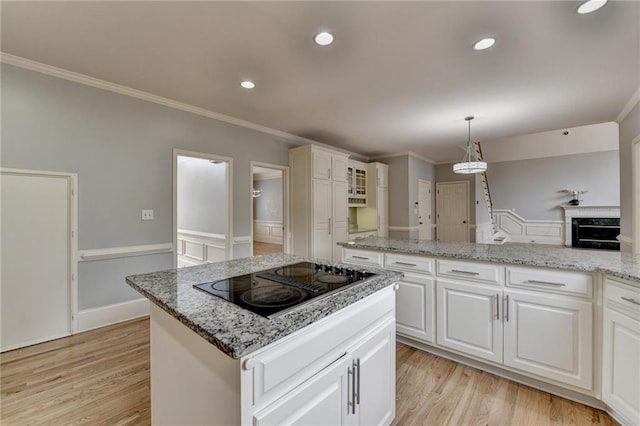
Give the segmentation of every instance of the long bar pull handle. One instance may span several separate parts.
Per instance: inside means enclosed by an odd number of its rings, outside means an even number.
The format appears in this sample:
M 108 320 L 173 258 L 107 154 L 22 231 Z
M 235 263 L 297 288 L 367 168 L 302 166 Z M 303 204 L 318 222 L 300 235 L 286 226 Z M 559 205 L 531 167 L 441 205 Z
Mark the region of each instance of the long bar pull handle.
M 356 361 L 357 373 L 357 377 L 356 396 L 356 401 L 359 406 L 360 403 L 360 381 L 361 371 L 360 365 L 360 361 L 359 357 Z
M 328 218 L 328 234 L 331 235 L 331 218 Z
M 357 367 L 355 361 L 353 361 L 352 368 L 352 402 L 352 414 L 355 414 L 356 408 L 356 369 Z
M 401 262 L 397 261 L 393 264 L 404 266 L 412 267 L 416 267 L 418 265 L 414 264 L 405 262 Z
M 500 319 L 499 310 L 499 303 L 500 295 L 498 292 L 496 295 L 496 320 L 498 320 Z
M 458 270 L 454 269 L 455 270 L 450 270 L 451 273 L 460 273 L 465 274 L 472 275 L 476 276 L 481 274 L 477 272 L 466 271 L 462 270 Z
M 331 170 L 329 167 L 327 170 L 327 176 L 329 180 L 331 177 Z
M 369 260 L 369 258 L 367 257 L 360 256 L 354 255 L 350 257 L 353 257 L 351 258 L 365 260 Z
M 550 285 L 554 286 L 563 287 L 567 285 L 564 283 L 550 282 L 546 281 L 532 280 L 527 280 L 527 283 L 538 284 L 546 285 Z
M 350 387 L 350 393 L 348 390 L 347 397 L 348 401 L 347 402 L 348 410 L 347 408 L 347 412 L 348 414 L 350 410 L 354 414 L 355 414 L 355 410 L 354 387 L 354 377 L 355 373 L 350 366 L 349 368 L 348 366 L 348 387 Z
M 620 298 L 623 300 L 629 302 L 636 305 L 640 305 L 640 302 L 639 302 L 632 298 L 622 297 Z
M 508 323 L 509 319 L 509 297 L 510 296 L 506 295 L 506 304 L 505 319 Z

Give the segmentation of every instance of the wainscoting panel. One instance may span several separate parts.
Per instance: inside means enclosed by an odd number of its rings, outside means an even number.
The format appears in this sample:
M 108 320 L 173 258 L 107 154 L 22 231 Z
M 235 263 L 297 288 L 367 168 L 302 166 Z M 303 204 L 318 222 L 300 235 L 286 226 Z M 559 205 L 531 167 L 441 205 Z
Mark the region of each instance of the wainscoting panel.
M 563 221 L 543 220 L 528 220 L 509 210 L 498 209 L 494 209 L 494 214 L 497 228 L 508 235 L 510 241 L 519 242 L 549 244 L 554 244 L 561 245 L 564 241 L 565 227 Z
M 215 234 L 179 229 L 177 239 L 178 267 L 198 265 L 206 263 L 211 263 L 226 260 L 226 251 L 225 236 L 220 234 Z
M 254 240 L 260 242 L 270 243 L 277 244 L 283 244 L 283 223 L 280 221 L 271 221 L 253 220 L 254 232 Z
M 480 243 L 487 244 L 493 243 L 493 224 L 490 222 L 485 222 L 487 223 L 477 224 L 475 228 L 476 238 L 476 243 Z

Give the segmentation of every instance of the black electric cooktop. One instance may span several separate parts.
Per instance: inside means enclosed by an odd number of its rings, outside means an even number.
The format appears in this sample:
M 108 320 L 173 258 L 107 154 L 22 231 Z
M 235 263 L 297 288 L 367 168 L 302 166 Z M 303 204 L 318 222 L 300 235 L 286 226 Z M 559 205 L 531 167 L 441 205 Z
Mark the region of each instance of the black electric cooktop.
M 267 318 L 271 318 L 281 315 L 310 300 L 330 294 L 358 281 L 366 279 L 376 275 L 372 273 L 350 268 L 305 262 L 299 263 L 217 281 L 193 285 L 194 287 L 219 297 Z

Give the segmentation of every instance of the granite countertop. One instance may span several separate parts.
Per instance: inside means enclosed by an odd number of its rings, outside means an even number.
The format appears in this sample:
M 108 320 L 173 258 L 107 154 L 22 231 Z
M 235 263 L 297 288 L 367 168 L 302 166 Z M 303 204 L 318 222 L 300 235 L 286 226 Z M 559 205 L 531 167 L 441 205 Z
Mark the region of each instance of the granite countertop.
M 319 300 L 303 305 L 299 308 L 280 317 L 268 319 L 217 297 L 191 287 L 196 284 L 219 280 L 307 260 L 297 256 L 281 254 L 266 255 L 184 268 L 130 276 L 125 279 L 127 283 L 151 301 L 231 357 L 237 359 L 263 347 L 348 306 L 398 281 L 403 274 L 379 269 L 367 268 L 371 272 L 379 273 L 376 277 L 351 285 L 340 291 Z
M 601 272 L 608 275 L 629 280 L 640 284 L 640 255 L 636 255 L 614 251 L 575 249 L 563 247 L 551 247 L 547 245 L 525 244 L 506 244 L 502 245 L 465 243 L 451 243 L 410 239 L 399 239 L 376 237 L 369 237 L 350 242 L 340 242 L 342 246 L 361 249 L 396 252 L 454 258 L 553 268 L 592 272 Z

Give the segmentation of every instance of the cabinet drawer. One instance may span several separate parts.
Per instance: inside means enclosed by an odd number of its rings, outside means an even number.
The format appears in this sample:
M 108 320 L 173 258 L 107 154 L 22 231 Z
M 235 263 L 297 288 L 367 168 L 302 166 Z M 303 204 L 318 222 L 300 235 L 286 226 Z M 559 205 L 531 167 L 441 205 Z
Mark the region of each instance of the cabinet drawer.
M 592 274 L 539 268 L 513 267 L 507 267 L 507 286 L 512 287 L 523 288 L 561 294 L 574 295 L 591 298 L 592 296 L 593 279 Z
M 370 266 L 382 267 L 383 263 L 383 253 L 379 252 L 372 252 L 368 251 L 345 248 L 343 248 L 343 262 L 348 263 L 352 263 L 361 265 Z
M 385 267 L 389 269 L 403 271 L 422 273 L 432 275 L 434 272 L 434 259 L 426 257 L 406 255 L 401 254 L 385 253 Z
M 622 307 L 630 313 L 638 314 L 637 315 L 640 320 L 640 289 L 636 289 L 623 283 L 606 278 L 604 296 L 607 306 L 611 302 L 615 303 L 618 307 Z
M 499 265 L 480 263 L 459 261 L 441 260 L 436 260 L 438 276 L 453 278 L 477 282 L 500 285 L 504 283 L 504 267 Z

